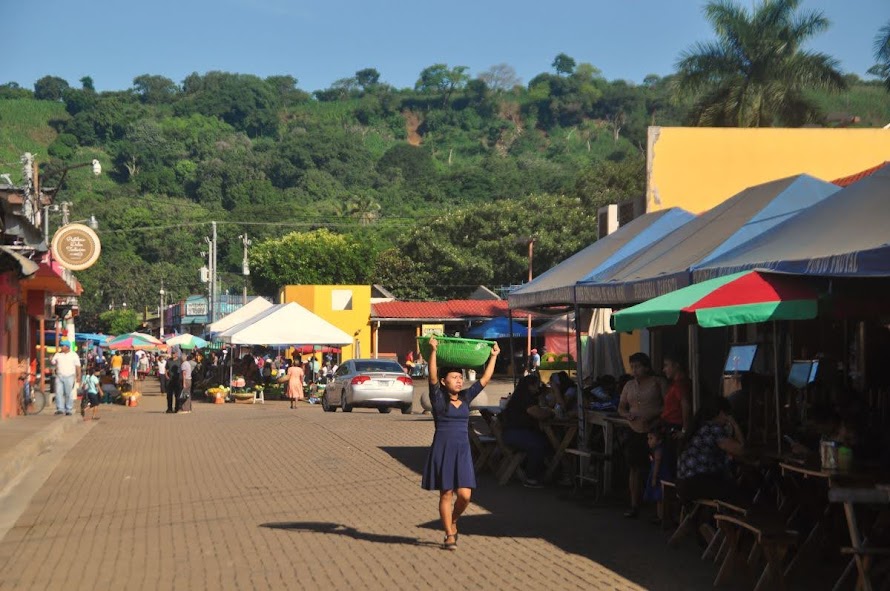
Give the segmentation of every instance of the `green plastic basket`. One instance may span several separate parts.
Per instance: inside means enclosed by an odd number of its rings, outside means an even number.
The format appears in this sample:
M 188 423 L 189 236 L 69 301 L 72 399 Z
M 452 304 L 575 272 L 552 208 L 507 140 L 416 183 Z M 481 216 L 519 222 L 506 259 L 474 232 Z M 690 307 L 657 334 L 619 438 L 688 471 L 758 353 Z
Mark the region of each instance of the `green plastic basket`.
M 448 367 L 473 368 L 485 365 L 491 355 L 491 350 L 494 343 L 490 341 L 442 336 L 435 336 L 438 342 L 437 353 L 437 363 L 439 367 Z M 431 354 L 431 348 L 429 344 L 429 336 L 417 337 L 418 346 L 423 357 L 428 360 Z

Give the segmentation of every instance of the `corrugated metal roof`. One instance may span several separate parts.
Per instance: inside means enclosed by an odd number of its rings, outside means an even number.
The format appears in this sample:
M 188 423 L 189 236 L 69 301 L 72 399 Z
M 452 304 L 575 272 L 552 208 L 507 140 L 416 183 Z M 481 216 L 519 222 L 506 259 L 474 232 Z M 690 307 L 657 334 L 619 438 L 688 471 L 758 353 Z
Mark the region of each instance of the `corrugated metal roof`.
M 377 303 L 372 305 L 371 317 L 375 319 L 426 319 L 430 320 L 503 317 L 509 314 L 506 300 L 449 300 L 442 302 L 414 302 L 398 301 Z M 514 312 L 514 317 L 525 317 L 525 313 Z
M 886 162 L 870 168 L 849 176 L 840 178 L 831 182 L 834 184 L 842 187 L 846 187 L 852 184 L 870 176 L 890 163 L 890 162 Z

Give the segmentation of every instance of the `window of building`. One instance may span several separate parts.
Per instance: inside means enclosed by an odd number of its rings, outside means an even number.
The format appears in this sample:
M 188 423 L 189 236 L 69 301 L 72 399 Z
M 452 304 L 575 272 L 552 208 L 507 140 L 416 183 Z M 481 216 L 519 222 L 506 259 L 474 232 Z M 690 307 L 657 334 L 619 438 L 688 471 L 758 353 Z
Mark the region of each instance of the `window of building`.
M 334 289 L 336 290 L 332 290 L 332 302 L 331 304 L 332 310 L 339 311 L 353 310 L 353 294 L 352 290 Z

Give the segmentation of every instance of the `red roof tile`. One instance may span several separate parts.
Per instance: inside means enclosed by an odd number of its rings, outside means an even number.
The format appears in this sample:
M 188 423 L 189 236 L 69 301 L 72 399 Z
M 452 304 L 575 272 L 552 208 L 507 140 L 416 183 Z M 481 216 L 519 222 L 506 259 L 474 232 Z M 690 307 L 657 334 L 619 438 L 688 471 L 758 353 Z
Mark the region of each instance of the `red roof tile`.
M 509 315 L 507 300 L 451 300 L 443 302 L 413 302 L 397 301 L 377 303 L 372 305 L 372 318 L 400 318 L 441 319 L 452 318 L 456 319 L 480 317 L 488 318 L 497 317 L 505 317 Z M 518 318 L 527 316 L 524 312 L 514 311 L 513 316 Z
M 883 163 L 850 176 L 839 178 L 831 182 L 834 184 L 842 187 L 846 187 L 873 174 L 890 163 L 890 162 L 885 162 Z

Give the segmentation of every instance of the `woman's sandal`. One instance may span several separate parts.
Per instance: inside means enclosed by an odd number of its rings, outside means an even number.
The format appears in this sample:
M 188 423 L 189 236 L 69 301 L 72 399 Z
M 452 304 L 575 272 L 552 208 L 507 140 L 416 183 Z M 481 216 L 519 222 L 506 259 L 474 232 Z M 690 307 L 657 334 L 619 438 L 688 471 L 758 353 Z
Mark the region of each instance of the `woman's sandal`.
M 457 550 L 457 534 L 449 534 L 445 536 L 443 541 L 442 548 L 448 550 Z M 453 538 L 454 541 L 448 542 L 449 538 Z

